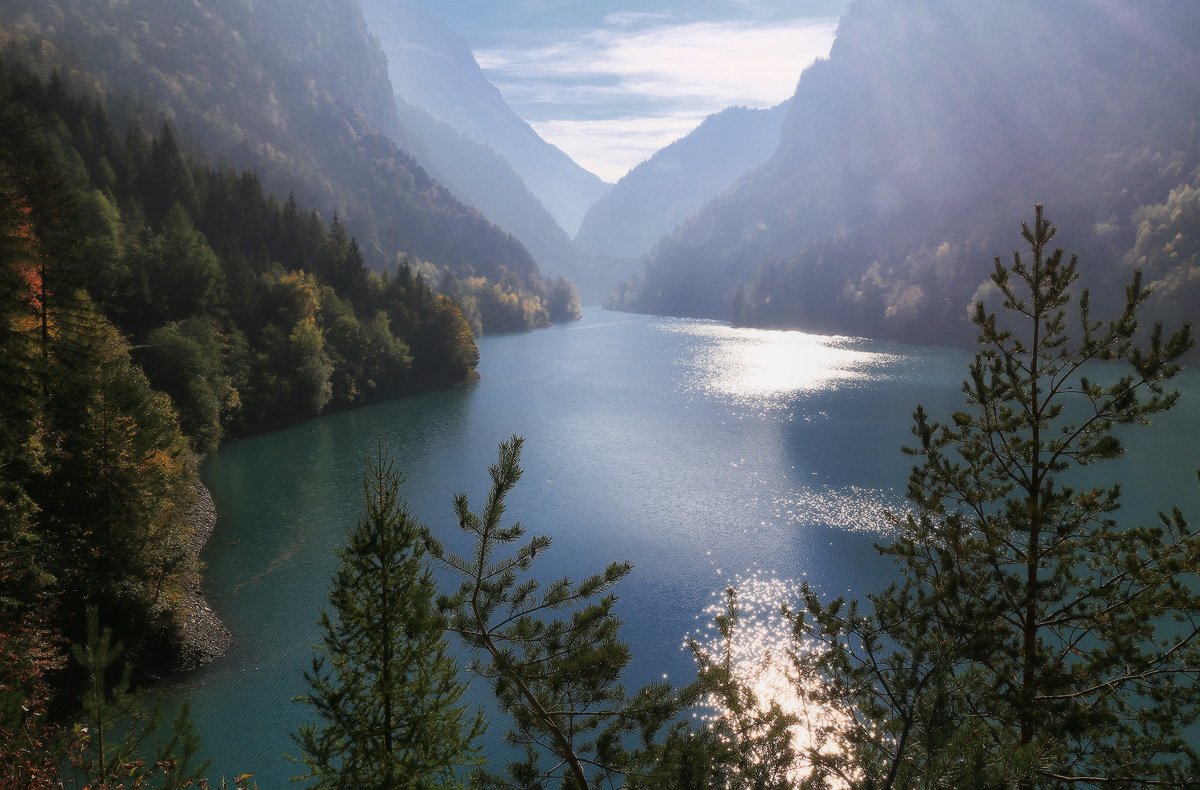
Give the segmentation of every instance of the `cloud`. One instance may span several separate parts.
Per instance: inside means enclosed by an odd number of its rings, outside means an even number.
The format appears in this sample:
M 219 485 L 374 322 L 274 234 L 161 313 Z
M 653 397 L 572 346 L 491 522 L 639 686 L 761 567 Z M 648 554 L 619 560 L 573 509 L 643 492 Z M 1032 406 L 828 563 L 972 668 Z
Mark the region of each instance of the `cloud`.
M 654 115 L 582 120 L 551 120 L 532 123 L 533 128 L 544 138 L 570 154 L 579 164 L 607 181 L 615 182 L 634 166 L 694 129 L 704 119 L 704 115 L 682 113 L 673 115 Z
M 558 41 L 540 47 L 483 50 L 475 54 L 480 64 L 501 87 L 510 83 L 588 79 L 601 82 L 615 78 L 630 94 L 663 98 L 705 98 L 715 106 L 735 104 L 770 106 L 790 96 L 800 71 L 816 58 L 828 54 L 836 24 L 834 20 L 801 20 L 783 24 L 763 25 L 706 22 L 646 28 L 636 31 L 601 29 L 574 40 Z
M 658 22 L 671 19 L 673 15 L 670 11 L 654 12 L 645 12 L 627 11 L 611 13 L 605 17 L 604 24 L 610 27 L 627 28 L 637 27 L 648 22 Z
M 604 161 L 605 179 L 624 172 L 654 150 L 646 148 L 650 140 L 673 141 L 686 121 L 693 125 L 707 115 L 733 105 L 769 107 L 791 96 L 800 72 L 816 58 L 828 55 L 836 27 L 836 18 L 808 18 L 774 22 L 713 22 L 671 23 L 662 14 L 610 14 L 604 28 L 558 36 L 539 45 L 487 49 L 476 52 L 476 58 L 513 107 L 546 137 L 586 166 L 589 161 Z

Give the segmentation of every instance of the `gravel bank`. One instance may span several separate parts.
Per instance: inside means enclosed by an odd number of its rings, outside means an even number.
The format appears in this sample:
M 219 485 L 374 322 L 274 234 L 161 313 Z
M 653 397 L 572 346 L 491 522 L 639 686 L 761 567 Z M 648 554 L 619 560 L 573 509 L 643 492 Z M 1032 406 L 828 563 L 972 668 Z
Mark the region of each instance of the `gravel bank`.
M 200 573 L 196 575 L 181 606 L 182 614 L 179 638 L 179 648 L 174 670 L 180 672 L 193 670 L 213 661 L 224 654 L 232 641 L 232 634 L 212 610 L 202 594 Z M 192 539 L 187 548 L 190 558 L 198 563 L 200 553 L 212 534 L 217 520 L 217 512 L 210 493 L 201 483 L 196 484 L 196 503 L 190 514 Z

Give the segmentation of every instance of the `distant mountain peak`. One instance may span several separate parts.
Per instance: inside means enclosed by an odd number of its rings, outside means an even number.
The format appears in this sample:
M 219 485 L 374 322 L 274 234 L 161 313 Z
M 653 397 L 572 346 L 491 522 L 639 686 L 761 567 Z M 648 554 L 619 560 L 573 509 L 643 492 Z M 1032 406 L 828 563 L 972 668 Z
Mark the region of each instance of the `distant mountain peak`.
M 495 85 L 488 81 L 464 38 L 420 4 L 409 0 L 362 0 L 363 10 L 387 57 L 389 74 L 395 91 L 405 101 L 425 111 L 467 137 L 494 149 L 520 174 L 532 192 L 568 234 L 573 236 L 589 207 L 607 191 L 609 185 L 573 161 L 566 153 L 541 138 L 533 128 L 510 109 Z
M 959 0 L 856 0 L 842 18 L 829 58 L 810 65 L 800 79 L 774 155 L 658 242 L 648 259 L 644 276 L 621 291 L 621 304 L 643 311 L 732 319 L 743 323 L 936 342 L 972 337 L 965 310 L 989 281 L 992 257 L 1009 247 L 1014 224 L 1042 202 L 1087 266 L 1080 271 L 1095 293 L 1119 293 L 1128 272 L 1114 262 L 1136 258 L 1130 247 L 1155 229 L 1148 217 L 1166 215 L 1172 192 L 1200 166 L 1200 57 L 1194 43 L 1200 36 L 1200 3 L 1113 4 L 1082 0 L 963 3 Z M 1154 275 L 1183 295 L 1186 282 L 1200 282 L 1192 262 Z
M 731 107 L 709 116 L 693 131 L 659 151 L 633 169 L 590 209 L 575 240 L 581 253 L 614 258 L 635 257 L 649 252 L 657 241 L 752 169 L 766 162 L 778 147 L 781 128 L 789 103 L 785 102 L 770 109 Z
M 456 198 L 396 145 L 397 110 L 384 53 L 372 37 L 357 0 L 231 0 L 171 3 L 160 0 L 6 0 L 0 4 L 0 53 L 47 71 L 53 67 L 104 90 L 111 116 L 123 124 L 156 123 L 166 116 L 212 157 L 256 172 L 270 191 L 293 192 L 299 201 L 330 213 L 336 212 L 376 266 L 393 266 L 398 255 L 411 255 L 460 272 L 516 275 L 532 286 L 540 275 L 527 249 Z

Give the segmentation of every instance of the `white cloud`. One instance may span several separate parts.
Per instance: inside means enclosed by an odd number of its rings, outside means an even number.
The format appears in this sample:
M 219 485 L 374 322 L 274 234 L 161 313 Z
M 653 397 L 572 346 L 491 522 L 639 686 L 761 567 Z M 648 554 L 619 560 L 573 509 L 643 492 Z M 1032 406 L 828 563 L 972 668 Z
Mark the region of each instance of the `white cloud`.
M 511 75 L 531 79 L 592 77 L 600 80 L 615 78 L 632 94 L 659 98 L 702 97 L 723 107 L 732 104 L 770 106 L 790 96 L 801 70 L 818 57 L 826 55 L 832 43 L 835 21 L 807 22 L 760 26 L 702 23 L 645 29 L 634 33 L 604 30 L 589 34 L 585 39 L 526 50 L 490 50 L 476 54 L 484 69 L 497 72 L 505 82 Z
M 694 129 L 705 118 L 703 114 L 680 114 L 613 118 L 590 120 L 554 120 L 531 123 L 540 136 L 562 149 L 577 162 L 606 181 L 615 182 L 634 166 Z
M 808 18 L 775 23 L 717 22 L 667 24 L 654 15 L 621 14 L 610 17 L 605 28 L 555 40 L 542 46 L 480 50 L 475 57 L 513 106 L 545 136 L 590 169 L 603 160 L 602 177 L 620 175 L 657 148 L 646 148 L 651 139 L 669 143 L 705 116 L 731 105 L 769 107 L 789 97 L 802 70 L 815 59 L 829 54 L 837 20 Z

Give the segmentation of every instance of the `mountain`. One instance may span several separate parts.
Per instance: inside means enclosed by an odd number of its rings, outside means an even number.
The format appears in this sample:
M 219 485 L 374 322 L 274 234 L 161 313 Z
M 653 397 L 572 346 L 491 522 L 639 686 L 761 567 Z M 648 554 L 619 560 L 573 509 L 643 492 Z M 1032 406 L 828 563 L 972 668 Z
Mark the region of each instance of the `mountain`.
M 781 126 L 788 106 L 786 102 L 768 110 L 733 107 L 708 117 L 692 132 L 661 150 L 629 172 L 589 210 L 575 239 L 581 254 L 619 258 L 635 257 L 649 252 L 655 243 L 747 172 L 768 160 L 778 146 Z
M 619 304 L 649 311 L 728 318 L 754 324 L 932 341 L 971 337 L 964 309 L 977 296 L 987 296 L 992 257 L 1018 247 L 1017 224 L 1041 201 L 1060 230 L 1059 243 L 1080 254 L 1085 280 L 1111 294 L 1139 259 L 1134 248 L 1141 230 L 1169 232 L 1171 201 L 1181 202 L 1200 181 L 1200 49 L 1200 5 L 1174 3 L 1122 5 L 1081 0 L 962 3 L 952 0 L 857 0 L 842 19 L 829 58 L 807 69 L 799 81 L 775 156 L 702 209 L 655 249 L 641 280 L 626 284 Z M 1175 261 L 1190 270 L 1159 274 L 1176 289 L 1198 281 L 1194 254 Z
M 394 136 L 404 150 L 412 154 L 430 174 L 480 211 L 499 227 L 514 236 L 527 248 L 543 272 L 559 276 L 573 273 L 576 254 L 571 240 L 508 162 L 491 148 L 468 138 L 420 108 L 398 97 L 396 101 L 400 127 Z
M 34 623 L 32 648 L 66 690 L 75 685 L 64 669 L 69 646 L 86 640 L 98 608 L 122 644 L 131 672 L 194 668 L 222 652 L 229 636 L 200 597 L 198 554 L 216 516 L 209 501 L 200 519 L 194 507 L 207 499 L 199 478 L 199 460 L 225 437 L 277 427 L 330 411 L 474 379 L 479 352 L 461 307 L 404 266 L 387 278 L 367 272 L 359 247 L 340 223 L 265 192 L 255 173 L 212 167 L 180 152 L 170 124 L 151 136 L 113 126 L 100 96 L 69 88 L 61 78 L 42 79 L 0 57 L 0 402 L 4 404 L 0 448 L 0 558 L 6 670 L 11 669 L 9 624 Z M 5 714 L 0 750 L 5 787 L 48 787 L 14 757 L 11 716 Z M 54 734 L 34 750 L 65 743 Z M 66 766 L 60 756 L 45 758 L 47 767 Z
M 364 14 L 387 55 L 388 69 L 394 89 L 407 102 L 421 108 L 467 137 L 494 149 L 519 173 L 533 193 L 567 233 L 573 237 L 588 208 L 607 191 L 609 185 L 571 160 L 565 153 L 544 140 L 508 107 L 497 88 L 486 79 L 464 39 L 412 0 L 362 0 Z
M 70 80 L 102 91 L 117 122 L 156 128 L 164 116 L 220 161 L 257 171 L 268 189 L 284 193 L 292 191 L 301 202 L 337 214 L 361 243 L 369 263 L 392 267 L 399 255 L 412 254 L 463 274 L 482 274 L 497 282 L 505 277 L 533 289 L 539 278 L 535 263 L 520 243 L 455 198 L 390 139 L 399 127 L 384 55 L 368 31 L 357 0 L 213 0 L 203 3 L 166 3 L 150 0 L 111 3 L 101 0 L 11 0 L 0 6 L 0 50 L 14 61 L 30 63 L 44 72 L 57 68 Z

